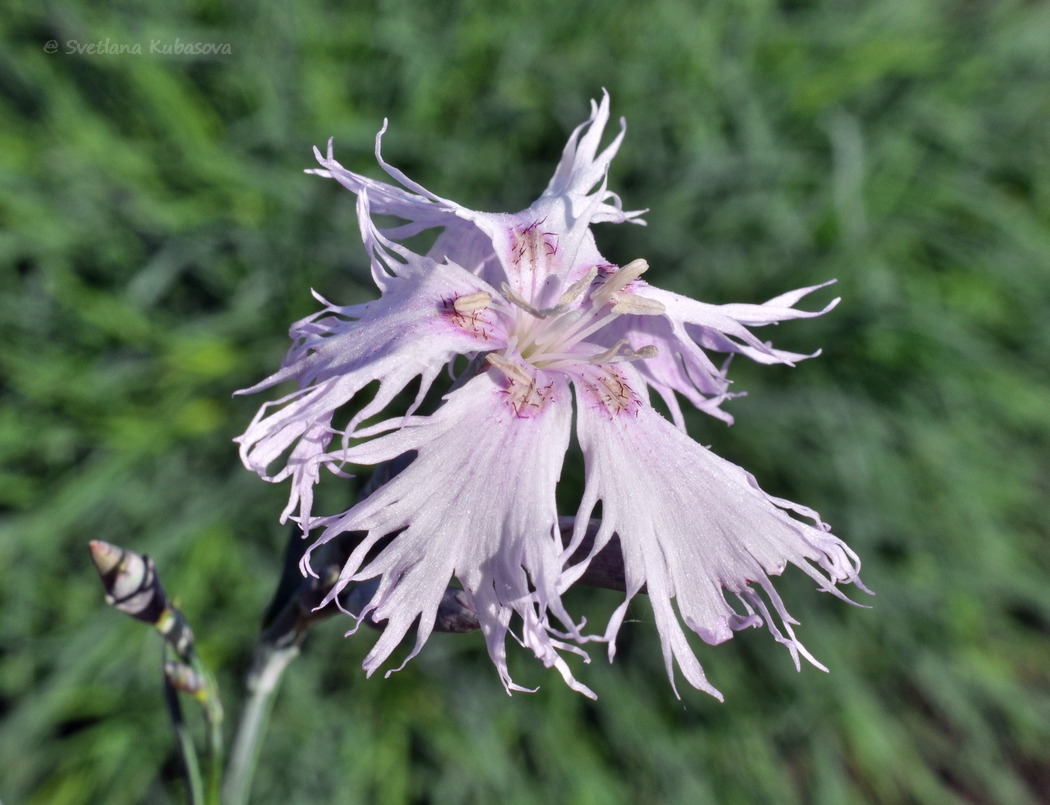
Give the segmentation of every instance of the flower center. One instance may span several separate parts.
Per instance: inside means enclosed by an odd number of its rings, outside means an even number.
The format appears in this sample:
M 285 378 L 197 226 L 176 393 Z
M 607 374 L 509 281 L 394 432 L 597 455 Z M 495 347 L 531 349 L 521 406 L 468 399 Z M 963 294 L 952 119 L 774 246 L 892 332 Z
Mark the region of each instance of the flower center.
M 554 392 L 550 382 L 541 383 L 536 376 L 536 370 L 569 370 L 582 364 L 607 364 L 648 359 L 658 354 L 654 344 L 633 349 L 624 338 L 604 350 L 589 339 L 622 315 L 661 315 L 666 311 L 662 303 L 625 291 L 626 287 L 649 268 L 645 260 L 636 260 L 604 276 L 598 283 L 599 268 L 595 267 L 564 291 L 552 307 L 539 308 L 505 283 L 498 298 L 485 291 L 468 294 L 451 300 L 452 313 L 464 324 L 473 327 L 486 311 L 506 319 L 507 342 L 503 348 L 485 355 L 485 360 L 503 373 L 508 382 L 506 393 L 512 406 L 519 416 L 530 416 L 543 409 Z M 608 383 L 616 382 L 619 388 L 596 389 L 599 399 L 617 401 L 625 397 L 617 375 L 608 379 Z
M 523 361 L 537 369 L 558 369 L 581 363 L 603 364 L 654 357 L 657 348 L 650 345 L 634 351 L 623 338 L 609 349 L 589 352 L 579 346 L 622 315 L 658 315 L 664 313 L 664 306 L 656 301 L 625 292 L 625 287 L 649 268 L 645 260 L 635 260 L 612 273 L 596 285 L 598 267 L 594 268 L 566 290 L 552 307 L 539 309 L 505 284 L 502 289 L 501 295 L 507 315 L 513 316 L 513 326 L 508 328 L 512 336 L 500 363 L 513 360 L 515 351 Z M 572 307 L 585 293 L 587 297 L 582 305 Z M 479 301 L 464 301 L 464 307 L 482 303 Z

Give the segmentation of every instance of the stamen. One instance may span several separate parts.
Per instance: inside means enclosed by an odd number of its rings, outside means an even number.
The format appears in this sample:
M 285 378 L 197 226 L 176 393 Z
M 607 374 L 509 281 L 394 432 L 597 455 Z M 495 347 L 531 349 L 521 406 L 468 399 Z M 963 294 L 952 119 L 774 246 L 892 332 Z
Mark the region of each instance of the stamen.
M 643 360 L 652 358 L 657 356 L 659 352 L 658 348 L 654 345 L 647 345 L 637 350 L 630 349 L 624 350 L 623 356 L 629 360 Z
M 467 314 L 486 309 L 492 303 L 492 297 L 488 292 L 481 291 L 458 297 L 453 301 L 453 306 L 456 312 L 460 314 Z
M 503 297 L 520 309 L 528 313 L 538 319 L 546 318 L 546 313 L 537 309 L 515 291 L 507 284 L 503 283 L 501 287 L 501 293 Z
M 659 301 L 632 294 L 615 293 L 610 296 L 613 303 L 612 312 L 620 314 L 647 315 L 663 315 L 666 311 L 665 306 Z
M 583 340 L 593 333 L 603 328 L 619 315 L 611 312 L 596 320 L 596 312 L 599 308 L 595 307 L 591 309 L 590 313 L 575 322 L 563 335 L 563 343 L 567 346 L 571 346 Z M 587 326 L 581 328 L 585 322 Z
M 508 377 L 528 386 L 532 383 L 532 378 L 519 363 L 500 356 L 494 353 L 491 353 L 486 356 L 486 361 L 500 370 Z
M 554 369 L 571 366 L 584 362 L 597 365 L 630 362 L 652 358 L 658 356 L 658 348 L 654 345 L 648 345 L 636 350 L 625 346 L 627 340 L 622 340 L 612 348 L 604 352 L 588 356 L 577 353 L 562 353 L 550 354 L 543 357 L 543 369 Z
M 535 382 L 530 370 L 568 367 L 575 363 L 606 364 L 647 359 L 657 355 L 657 347 L 650 345 L 634 350 L 624 338 L 612 347 L 592 355 L 575 351 L 577 346 L 622 315 L 659 315 L 667 313 L 662 302 L 624 291 L 628 285 L 648 270 L 648 262 L 639 258 L 614 271 L 595 286 L 595 279 L 602 271 L 596 265 L 565 290 L 552 307 L 538 308 L 505 282 L 500 289 L 503 300 L 529 315 L 527 320 L 515 313 L 512 329 L 516 345 L 486 356 L 489 363 L 502 371 L 511 380 L 523 387 Z M 490 296 L 479 293 L 462 297 L 464 310 L 481 310 L 493 300 Z M 578 307 L 570 308 L 589 292 L 588 300 Z
M 576 310 L 564 312 L 536 326 L 532 335 L 532 342 L 540 347 L 555 340 L 560 340 L 580 319 L 590 315 L 584 307 Z
M 648 263 L 643 259 L 636 259 L 621 268 L 608 277 L 592 295 L 592 300 L 599 304 L 603 304 L 610 300 L 612 296 L 622 290 L 628 284 L 649 269 Z
M 590 285 L 597 275 L 598 271 L 597 266 L 591 268 L 589 272 L 565 291 L 559 299 L 558 307 L 566 307 L 572 304 Z
M 636 350 L 627 345 L 627 339 L 621 339 L 610 350 L 588 357 L 587 361 L 595 364 L 625 362 L 648 359 L 654 357 L 659 353 L 656 345 L 648 345 Z
M 612 347 L 604 352 L 591 356 L 587 360 L 591 363 L 599 364 L 608 362 L 612 359 L 617 356 L 621 348 L 628 344 L 627 339 L 621 339 Z
M 646 260 L 642 259 L 636 259 L 624 266 L 611 277 L 607 283 L 610 287 L 611 291 L 615 292 L 621 290 L 630 282 L 636 279 L 648 270 L 649 266 Z

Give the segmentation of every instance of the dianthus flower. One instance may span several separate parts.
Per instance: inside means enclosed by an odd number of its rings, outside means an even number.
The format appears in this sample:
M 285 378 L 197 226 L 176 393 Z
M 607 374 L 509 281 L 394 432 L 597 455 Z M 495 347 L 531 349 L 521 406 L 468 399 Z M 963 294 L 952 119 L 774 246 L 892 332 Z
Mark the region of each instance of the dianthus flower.
M 292 480 L 289 508 L 306 531 L 320 530 L 313 549 L 348 532 L 363 532 L 328 600 L 351 584 L 371 579 L 376 591 L 355 617 L 386 624 L 363 664 L 370 675 L 417 623 L 413 657 L 428 639 L 446 586 L 455 578 L 480 624 L 491 657 L 508 692 L 519 689 L 508 673 L 505 644 L 508 633 L 583 694 L 594 694 L 574 678 L 563 653 L 582 654 L 588 640 L 605 641 L 612 659 L 618 632 L 634 596 L 647 592 L 673 685 L 675 664 L 690 684 L 717 697 L 689 643 L 683 625 L 712 645 L 729 639 L 736 630 L 764 624 L 779 642 L 818 665 L 795 638 L 791 619 L 770 579 L 792 563 L 840 598 L 836 583 L 858 582 L 858 558 L 810 509 L 765 494 L 750 474 L 692 440 L 686 433 L 678 395 L 706 413 L 731 421 L 720 405 L 729 395 L 726 374 L 707 352 L 739 353 L 762 363 L 791 363 L 806 356 L 778 350 L 756 338 L 747 328 L 826 313 L 797 310 L 799 300 L 822 285 L 795 290 L 760 304 L 710 305 L 656 288 L 642 279 L 647 262 L 612 263 L 599 254 L 590 226 L 597 223 L 643 222 L 607 189 L 607 174 L 626 127 L 602 150 L 598 149 L 609 115 L 607 94 L 571 136 L 553 178 L 537 202 L 516 215 L 475 212 L 429 192 L 382 159 L 378 134 L 375 157 L 399 187 L 349 172 L 333 158 L 331 142 L 315 174 L 336 180 L 357 195 L 357 213 L 379 299 L 345 308 L 331 304 L 292 327 L 293 346 L 280 371 L 243 393 L 258 392 L 292 379 L 299 390 L 263 406 L 240 441 L 243 462 L 269 481 Z M 586 635 L 563 604 L 563 593 L 585 573 L 592 558 L 618 539 L 626 594 L 601 634 Z M 322 468 L 346 475 L 345 466 L 372 466 L 410 455 L 408 467 L 344 513 L 324 517 L 312 514 L 313 489 Z M 556 487 L 573 434 L 583 455 L 585 488 L 571 530 L 563 537 L 555 500 Z M 444 370 L 459 372 L 458 382 L 430 415 L 416 413 Z M 420 385 L 408 413 L 372 422 L 414 381 Z M 370 385 L 374 394 L 338 429 L 332 417 Z M 409 250 L 403 241 L 431 228 L 439 233 L 426 256 Z M 383 230 L 372 221 L 375 214 L 395 216 L 405 223 Z M 663 400 L 674 422 L 657 413 L 648 399 L 652 390 Z M 268 467 L 283 455 L 283 468 L 271 475 Z M 600 525 L 590 524 L 600 502 Z

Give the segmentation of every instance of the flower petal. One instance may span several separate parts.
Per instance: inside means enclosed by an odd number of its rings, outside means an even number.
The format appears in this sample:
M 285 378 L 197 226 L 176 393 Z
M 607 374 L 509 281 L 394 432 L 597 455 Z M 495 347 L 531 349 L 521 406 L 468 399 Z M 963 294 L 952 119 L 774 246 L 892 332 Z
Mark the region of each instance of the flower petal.
M 784 508 L 798 509 L 763 493 L 748 473 L 696 443 L 643 403 L 628 411 L 613 410 L 593 390 L 598 383 L 593 376 L 609 367 L 594 367 L 592 377 L 575 380 L 578 414 L 577 431 L 586 462 L 586 486 L 576 522 L 586 523 L 599 499 L 602 504 L 602 523 L 591 553 L 601 550 L 614 533 L 618 534 L 624 557 L 627 598 L 606 629 L 611 651 L 628 601 L 646 586 L 662 641 L 666 666 L 671 680 L 675 661 L 691 685 L 722 698 L 707 680 L 678 620 L 712 645 L 730 638 L 734 631 L 764 622 L 779 642 L 787 644 L 797 664 L 799 653 L 816 663 L 795 638 L 791 620 L 768 576 L 780 574 L 790 562 L 819 582 L 821 588 L 842 597 L 834 584 L 858 581 L 859 562 L 851 550 L 830 533 L 792 518 Z M 630 388 L 641 388 L 641 378 L 630 366 L 616 366 Z M 744 611 L 736 611 L 726 600 L 724 590 L 735 594 Z M 753 583 L 765 592 L 773 611 L 753 587 Z
M 656 346 L 656 355 L 638 363 L 637 368 L 647 382 L 667 404 L 676 425 L 684 431 L 684 421 L 674 393 L 680 394 L 698 409 L 732 425 L 733 417 L 720 408 L 721 402 L 738 395 L 729 393 L 730 382 L 726 376 L 727 363 L 721 367 L 716 366 L 706 352 L 679 326 L 667 316 L 654 315 L 650 316 L 624 316 L 614 322 L 606 336 L 607 341 L 622 338 L 627 340 L 635 350 L 649 345 Z
M 561 160 L 547 188 L 533 207 L 538 208 L 547 205 L 548 200 L 559 199 L 567 212 L 563 225 L 568 229 L 580 215 L 576 210 L 589 206 L 588 198 L 595 186 L 602 184 L 599 193 L 600 205 L 589 213 L 589 221 L 596 223 L 601 222 L 646 224 L 640 217 L 645 211 L 623 212 L 620 200 L 616 194 L 607 191 L 603 183 L 612 160 L 618 151 L 626 131 L 626 122 L 621 118 L 621 131 L 599 155 L 597 150 L 609 118 L 609 95 L 604 90 L 600 103 L 591 102 L 592 113 L 590 119 L 576 128 L 565 146 Z
M 548 613 L 553 613 L 575 638 L 582 639 L 560 602 L 561 545 L 554 491 L 570 436 L 571 398 L 567 385 L 537 373 L 535 383 L 545 385 L 541 403 L 526 410 L 516 409 L 508 379 L 493 369 L 452 392 L 433 416 L 412 418 L 399 430 L 354 447 L 344 456 L 352 463 L 376 464 L 411 451 L 417 455 L 405 470 L 346 513 L 317 521 L 326 527 L 312 549 L 348 531 L 369 532 L 349 558 L 331 598 L 347 584 L 379 576 L 378 590 L 358 615 L 386 622 L 385 630 L 363 663 L 369 674 L 382 664 L 418 618 L 414 656 L 429 636 L 442 595 L 451 577 L 457 577 L 477 614 L 491 656 L 508 691 L 521 689 L 509 678 L 504 645 L 514 615 L 522 619 L 519 640 L 549 667 L 556 667 L 572 687 L 588 695 L 594 695 L 574 679 L 558 650 L 571 649 L 555 639 Z M 373 548 L 390 534 L 396 535 L 371 559 Z
M 385 122 L 376 139 L 376 158 L 384 170 L 407 189 L 371 179 L 348 170 L 334 158 L 331 139 L 324 155 L 315 147 L 315 155 L 322 168 L 307 172 L 335 180 L 359 196 L 367 193 L 371 214 L 397 216 L 408 223 L 394 228 L 381 230 L 384 237 L 397 242 L 429 229 L 438 228 L 442 231 L 426 256 L 437 262 L 453 262 L 497 285 L 499 280 L 494 272 L 498 268 L 489 235 L 481 231 L 468 217 L 476 214 L 449 200 L 440 197 L 410 179 L 402 172 L 385 161 L 381 154 L 381 141 L 387 127 Z
M 296 324 L 290 332 L 295 342 L 279 372 L 239 394 L 255 393 L 294 378 L 301 390 L 263 405 L 245 433 L 237 439 L 244 464 L 267 480 L 277 482 L 292 474 L 294 482 L 289 507 L 301 500 L 300 518 L 310 519 L 311 486 L 316 483 L 321 466 L 342 462 L 342 451 L 327 452 L 327 446 L 336 432 L 332 424 L 333 414 L 372 381 L 380 384 L 373 399 L 351 418 L 343 434 L 347 439 L 359 423 L 379 412 L 417 377 L 422 380 L 412 410 L 419 404 L 444 366 L 458 355 L 492 349 L 502 338 L 499 321 L 480 311 L 459 314 L 454 305 L 456 297 L 494 290 L 464 269 L 414 257 L 395 274 L 385 276 L 383 297 L 363 305 L 342 308 L 326 303 L 326 309 Z M 268 466 L 294 444 L 284 470 L 269 476 Z
M 799 311 L 793 306 L 804 297 L 812 292 L 834 284 L 835 279 L 820 284 L 798 289 L 782 294 L 759 305 L 734 303 L 720 305 L 719 310 L 741 324 L 757 326 L 795 319 L 816 317 L 825 314 L 837 306 L 841 300 L 838 296 L 819 311 Z
M 819 311 L 800 311 L 793 307 L 803 296 L 830 283 L 799 289 L 779 296 L 761 305 L 736 304 L 712 305 L 657 288 L 637 279 L 624 291 L 661 303 L 665 311 L 663 316 L 622 316 L 604 334 L 606 340 L 625 339 L 635 348 L 646 345 L 655 345 L 658 354 L 640 367 L 643 376 L 667 403 L 678 426 L 682 427 L 682 419 L 673 392 L 679 393 L 701 410 L 731 424 L 733 418 L 719 407 L 723 401 L 737 395 L 730 394 L 726 371 L 728 364 L 717 368 L 704 350 L 744 355 L 760 363 L 782 363 L 789 364 L 818 354 L 806 355 L 776 349 L 750 332 L 747 326 L 760 326 L 786 320 L 819 316 L 837 306 L 837 298 Z
M 461 209 L 460 205 L 437 196 L 408 178 L 400 171 L 386 163 L 381 154 L 381 139 L 387 128 L 386 120 L 376 137 L 375 152 L 377 160 L 384 170 L 409 190 L 368 178 L 348 170 L 334 158 L 333 140 L 329 139 L 325 155 L 315 147 L 314 154 L 322 169 L 312 169 L 307 172 L 327 178 L 332 178 L 357 195 L 366 192 L 371 196 L 374 213 L 393 215 L 424 226 L 420 229 L 445 225 Z
M 603 222 L 644 224 L 641 211 L 623 212 L 619 197 L 606 189 L 605 179 L 611 162 L 623 139 L 626 124 L 612 142 L 600 154 L 597 149 L 609 118 L 609 97 L 605 92 L 600 103 L 592 102 L 592 117 L 576 129 L 570 137 L 558 167 L 545 192 L 528 210 L 513 215 L 472 211 L 431 192 L 382 159 L 381 141 L 387 127 L 386 120 L 376 139 L 375 155 L 381 167 L 403 187 L 376 181 L 346 169 L 334 157 L 331 139 L 324 155 L 315 147 L 315 155 L 322 167 L 309 172 L 335 180 L 356 194 L 369 194 L 373 213 L 397 216 L 409 223 L 395 229 L 382 230 L 385 237 L 397 241 L 431 228 L 444 229 L 427 255 L 437 261 L 450 261 L 469 269 L 497 287 L 505 280 L 517 291 L 531 298 L 551 273 L 564 275 L 573 265 L 588 264 L 563 284 L 567 287 L 592 266 L 605 262 L 598 253 L 588 228 L 591 223 Z M 532 246 L 547 270 L 526 263 L 536 282 L 520 283 L 509 256 Z M 556 261 L 547 260 L 560 249 L 563 256 Z M 559 286 L 550 292 L 556 296 L 563 283 L 553 283 Z M 559 237 L 544 236 L 557 231 Z M 540 234 L 530 238 L 528 234 L 534 231 Z M 498 254 L 502 259 L 502 266 L 495 259 Z

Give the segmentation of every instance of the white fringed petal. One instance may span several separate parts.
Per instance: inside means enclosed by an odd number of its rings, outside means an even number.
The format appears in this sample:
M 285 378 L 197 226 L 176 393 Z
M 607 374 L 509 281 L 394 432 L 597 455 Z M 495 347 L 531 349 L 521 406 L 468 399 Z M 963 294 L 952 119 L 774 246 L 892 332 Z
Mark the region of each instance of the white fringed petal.
M 355 194 L 367 193 L 372 199 L 373 211 L 377 214 L 394 215 L 419 226 L 418 232 L 431 227 L 446 225 L 462 207 L 455 203 L 437 196 L 408 178 L 400 171 L 386 163 L 381 154 L 381 140 L 387 128 L 386 120 L 376 137 L 375 150 L 376 159 L 384 170 L 407 189 L 374 180 L 348 170 L 334 158 L 333 140 L 329 139 L 325 154 L 315 147 L 313 152 L 322 169 L 312 169 L 306 172 L 335 180 Z
M 551 305 L 564 290 L 594 267 L 609 265 L 597 249 L 590 227 L 596 223 L 645 223 L 640 217 L 645 211 L 624 212 L 619 198 L 607 189 L 608 169 L 623 139 L 626 124 L 621 120 L 621 132 L 600 154 L 598 148 L 609 118 L 609 97 L 604 93 L 600 104 L 592 102 L 592 117 L 576 129 L 570 137 L 556 171 L 544 193 L 526 210 L 513 214 L 496 214 L 459 210 L 457 215 L 473 224 L 488 237 L 497 262 L 473 260 L 478 264 L 493 268 L 501 265 L 503 277 L 497 278 L 490 273 L 480 273 L 486 280 L 497 286 L 505 280 L 514 290 L 540 307 Z M 444 250 L 453 237 L 439 239 Z M 472 244 L 475 239 L 469 235 L 465 240 Z
M 581 637 L 560 602 L 561 546 L 554 493 L 571 432 L 571 397 L 567 384 L 537 375 L 537 383 L 548 383 L 543 405 L 521 414 L 509 402 L 505 378 L 494 370 L 477 377 L 447 397 L 444 405 L 431 417 L 412 417 L 402 428 L 348 450 L 345 457 L 352 463 L 375 464 L 414 450 L 416 457 L 404 471 L 344 514 L 317 521 L 326 528 L 311 550 L 348 531 L 369 532 L 348 560 L 330 600 L 348 583 L 379 577 L 379 588 L 358 616 L 387 622 L 383 633 L 365 660 L 365 670 L 375 672 L 419 617 L 413 657 L 429 636 L 443 592 L 452 577 L 458 579 L 478 616 L 490 654 L 508 691 L 521 690 L 508 675 L 504 645 L 515 615 L 522 628 L 517 638 L 549 667 L 556 667 L 573 688 L 591 696 L 590 690 L 576 682 L 559 652 L 569 648 L 553 637 L 549 612 L 575 637 Z M 366 558 L 377 542 L 391 534 L 397 534 L 372 560 Z
M 621 118 L 620 131 L 611 143 L 598 154 L 598 148 L 610 117 L 608 93 L 604 91 L 600 103 L 591 102 L 591 118 L 575 129 L 564 148 L 562 157 L 548 186 L 534 206 L 536 208 L 545 206 L 549 200 L 558 200 L 566 211 L 564 221 L 550 221 L 551 225 L 558 223 L 570 228 L 583 209 L 592 205 L 589 197 L 596 186 L 600 186 L 597 196 L 598 203 L 589 213 L 589 220 L 594 223 L 604 222 L 645 224 L 641 217 L 646 210 L 623 212 L 619 197 L 606 189 L 604 184 L 610 165 L 622 142 L 626 131 L 626 122 Z
M 706 352 L 680 327 L 667 316 L 625 316 L 611 324 L 604 340 L 614 343 L 614 339 L 624 338 L 636 349 L 649 344 L 656 348 L 656 355 L 638 364 L 637 369 L 668 406 L 676 425 L 684 431 L 684 422 L 675 394 L 680 394 L 696 408 L 729 424 L 733 423 L 733 417 L 719 406 L 734 395 L 729 392 L 730 384 L 723 367 L 716 366 Z
M 420 378 L 419 403 L 443 368 L 453 357 L 491 348 L 491 339 L 499 336 L 497 322 L 488 322 L 482 314 L 469 318 L 457 315 L 451 305 L 456 297 L 493 290 L 470 273 L 456 266 L 435 264 L 425 269 L 402 267 L 402 276 L 387 276 L 383 297 L 368 304 L 345 308 L 332 305 L 294 326 L 291 335 L 296 341 L 279 372 L 239 394 L 254 393 L 294 378 L 302 388 L 276 401 L 265 403 L 239 441 L 242 461 L 266 480 L 280 481 L 292 474 L 294 478 L 290 507 L 299 499 L 305 504 L 299 516 L 309 518 L 310 487 L 317 481 L 321 465 L 336 465 L 343 460 L 341 449 L 329 454 L 326 448 L 335 434 L 350 436 L 359 423 L 378 413 L 416 378 Z M 380 382 L 374 398 L 351 418 L 345 431 L 332 428 L 332 415 L 370 383 Z M 270 476 L 268 466 L 291 447 L 286 468 Z
M 520 232 L 534 227 L 546 232 L 556 232 L 563 243 L 544 244 L 541 252 L 560 248 L 570 259 L 557 261 L 567 269 L 582 262 L 590 266 L 605 262 L 599 255 L 588 226 L 596 222 L 645 224 L 641 217 L 645 211 L 623 211 L 619 197 L 607 189 L 605 182 L 608 169 L 622 142 L 626 124 L 621 120 L 621 132 L 599 154 L 598 147 L 609 119 L 609 96 L 603 92 L 601 103 L 592 103 L 592 116 L 572 133 L 548 188 L 528 210 L 515 214 L 477 212 L 434 194 L 385 161 L 381 153 L 381 141 L 387 127 L 386 120 L 376 138 L 375 155 L 383 170 L 403 187 L 370 179 L 348 170 L 335 159 L 331 139 L 325 152 L 313 149 L 321 167 L 307 172 L 335 180 L 359 196 L 368 194 L 373 214 L 393 215 L 408 222 L 402 226 L 381 232 L 385 238 L 400 240 L 434 227 L 443 229 L 427 256 L 439 262 L 455 262 L 497 286 L 504 280 L 521 292 L 515 271 L 498 271 L 500 258 L 505 268 L 509 263 L 506 257 L 521 246 Z M 574 238 L 563 237 L 574 230 L 577 234 Z
M 697 408 L 730 424 L 734 419 L 719 406 L 726 400 L 732 398 L 726 373 L 728 362 L 718 368 L 704 350 L 743 355 L 762 364 L 782 363 L 792 365 L 797 361 L 818 355 L 820 351 L 807 355 L 777 349 L 756 337 L 748 328 L 777 323 L 781 321 L 819 316 L 835 307 L 839 301 L 838 297 L 819 311 L 801 311 L 792 307 L 804 296 L 831 283 L 803 288 L 784 294 L 759 305 L 739 304 L 711 305 L 660 289 L 638 279 L 628 287 L 627 292 L 661 303 L 665 311 L 662 316 L 625 316 L 613 323 L 604 335 L 605 342 L 614 343 L 616 339 L 625 339 L 637 348 L 648 343 L 656 347 L 657 355 L 638 367 L 646 381 L 667 404 L 678 427 L 683 429 L 683 421 L 674 393 L 682 395 Z
M 607 627 L 610 654 L 627 604 L 645 585 L 661 637 L 666 667 L 673 681 L 675 663 L 692 686 L 722 698 L 708 681 L 681 627 L 680 620 L 707 643 L 716 644 L 730 638 L 735 630 L 765 623 L 776 639 L 789 647 L 797 664 L 799 654 L 812 659 L 794 636 L 791 619 L 769 579 L 792 563 L 819 582 L 821 588 L 841 596 L 834 584 L 857 581 L 859 562 L 846 545 L 826 531 L 792 518 L 784 508 L 799 509 L 762 492 L 749 474 L 688 438 L 646 404 L 617 414 L 590 391 L 596 384 L 576 380 L 578 435 L 586 462 L 586 487 L 576 520 L 584 525 L 600 499 L 603 519 L 593 548 L 596 554 L 616 533 L 622 546 L 628 597 Z M 631 386 L 643 382 L 631 367 L 617 367 Z M 726 599 L 725 592 L 734 594 L 743 610 L 734 609 Z

